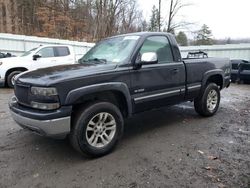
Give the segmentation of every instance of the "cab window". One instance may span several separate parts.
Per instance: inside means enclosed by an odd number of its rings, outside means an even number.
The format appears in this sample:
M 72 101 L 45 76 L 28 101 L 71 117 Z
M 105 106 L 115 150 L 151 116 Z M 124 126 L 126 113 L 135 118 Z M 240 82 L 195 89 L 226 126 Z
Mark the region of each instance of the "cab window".
M 155 52 L 157 55 L 158 59 L 158 63 L 166 63 L 173 62 L 173 57 L 171 49 L 169 42 L 167 38 L 163 36 L 151 36 L 153 37 L 148 37 L 143 44 L 140 50 L 140 55 L 147 52 Z
M 70 55 L 70 52 L 68 47 L 56 47 L 54 48 L 56 53 L 55 52 L 56 56 L 57 57 L 61 57 Z
M 42 49 L 35 54 L 37 54 L 41 55 L 42 58 L 55 57 L 54 51 L 53 47 L 46 47 Z

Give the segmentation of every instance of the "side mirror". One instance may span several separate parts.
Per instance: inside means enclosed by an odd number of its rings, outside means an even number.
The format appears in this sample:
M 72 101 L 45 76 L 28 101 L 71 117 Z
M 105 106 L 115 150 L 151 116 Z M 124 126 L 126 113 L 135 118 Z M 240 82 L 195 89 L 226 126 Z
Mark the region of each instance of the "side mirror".
M 36 54 L 34 55 L 33 56 L 33 60 L 35 60 L 35 61 L 43 56 L 40 56 L 42 55 Z
M 156 53 L 154 52 L 148 52 L 144 53 L 140 56 L 138 56 L 138 60 L 136 60 L 136 63 L 134 65 L 134 69 L 137 70 L 141 68 L 143 64 L 144 65 L 157 64 L 158 62 L 158 58 Z
M 147 64 L 154 64 L 158 63 L 158 58 L 156 53 L 154 52 L 146 52 L 148 53 L 143 53 L 141 57 L 141 61 L 140 62 L 142 65 Z

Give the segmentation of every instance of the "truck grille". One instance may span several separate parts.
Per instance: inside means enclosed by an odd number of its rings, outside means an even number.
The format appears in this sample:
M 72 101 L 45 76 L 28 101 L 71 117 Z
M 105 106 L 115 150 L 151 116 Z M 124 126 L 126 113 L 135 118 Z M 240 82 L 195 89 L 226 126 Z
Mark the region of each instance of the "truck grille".
M 15 94 L 18 100 L 18 103 L 28 106 L 29 106 L 29 93 L 30 87 L 26 85 L 18 84 L 16 84 L 15 87 Z

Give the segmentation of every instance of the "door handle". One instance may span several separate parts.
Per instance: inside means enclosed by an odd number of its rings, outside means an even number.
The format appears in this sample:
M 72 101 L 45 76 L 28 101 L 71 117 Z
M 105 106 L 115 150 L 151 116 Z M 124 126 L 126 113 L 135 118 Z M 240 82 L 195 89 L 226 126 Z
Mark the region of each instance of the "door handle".
M 179 71 L 179 69 L 175 68 L 177 69 L 174 69 L 170 72 L 173 74 L 177 74 Z

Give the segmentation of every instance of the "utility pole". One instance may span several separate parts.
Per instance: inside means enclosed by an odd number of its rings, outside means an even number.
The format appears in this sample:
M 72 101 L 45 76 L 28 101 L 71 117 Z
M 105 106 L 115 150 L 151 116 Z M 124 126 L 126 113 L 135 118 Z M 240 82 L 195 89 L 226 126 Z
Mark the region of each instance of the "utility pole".
M 159 8 L 158 13 L 158 30 L 160 33 L 161 29 L 161 0 L 159 0 L 159 5 L 158 10 Z

